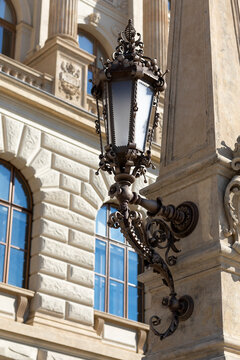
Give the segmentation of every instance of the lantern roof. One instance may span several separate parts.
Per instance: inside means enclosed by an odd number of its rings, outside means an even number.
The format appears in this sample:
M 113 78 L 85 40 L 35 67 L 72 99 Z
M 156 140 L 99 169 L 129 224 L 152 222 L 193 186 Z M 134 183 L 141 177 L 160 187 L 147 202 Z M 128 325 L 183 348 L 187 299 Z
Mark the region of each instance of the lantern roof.
M 112 60 L 109 59 L 104 63 L 102 58 L 103 69 L 100 72 L 98 78 L 93 89 L 93 95 L 96 96 L 96 92 L 98 89 L 99 95 L 101 92 L 101 81 L 109 81 L 129 77 L 142 79 L 149 83 L 154 88 L 155 92 L 160 92 L 164 91 L 166 86 L 163 77 L 166 74 L 163 74 L 157 64 L 157 59 L 152 59 L 144 55 L 144 45 L 141 39 L 141 35 L 137 33 L 133 25 L 132 19 L 129 19 L 128 24 L 125 29 L 125 30 L 120 33 L 118 39 L 118 45 L 112 55 Z

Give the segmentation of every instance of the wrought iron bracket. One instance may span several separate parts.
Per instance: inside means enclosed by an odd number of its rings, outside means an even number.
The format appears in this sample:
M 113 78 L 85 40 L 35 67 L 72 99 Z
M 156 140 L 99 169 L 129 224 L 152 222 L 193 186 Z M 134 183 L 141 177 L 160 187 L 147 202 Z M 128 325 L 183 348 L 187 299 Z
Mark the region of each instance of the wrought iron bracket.
M 185 295 L 178 298 L 175 289 L 173 277 L 169 267 L 175 265 L 178 258 L 174 255 L 169 255 L 170 250 L 175 253 L 181 252 L 176 245 L 180 239 L 192 233 L 196 226 L 198 221 L 198 207 L 192 202 L 184 202 L 176 207 L 172 205 L 164 206 L 160 198 L 156 200 L 151 200 L 145 199 L 130 190 L 131 183 L 134 181 L 130 174 L 121 174 L 114 176 L 117 182 L 111 186 L 109 193 L 110 197 L 117 197 L 120 204 L 120 210 L 110 215 L 108 223 L 110 227 L 119 228 L 129 243 L 144 260 L 147 265 L 153 268 L 153 271 L 161 275 L 163 282 L 169 289 L 170 293 L 168 298 L 164 298 L 162 304 L 170 310 L 172 314 L 171 323 L 165 332 L 160 332 L 155 328 L 161 323 L 161 319 L 155 315 L 150 318 L 150 326 L 153 332 L 162 340 L 174 333 L 178 327 L 180 321 L 185 321 L 191 316 L 194 308 L 194 302 L 190 295 Z M 148 212 L 148 217 L 146 222 L 139 211 L 129 211 L 129 204 L 135 204 L 144 207 Z M 159 253 L 160 250 L 165 250 L 165 261 Z M 153 216 L 159 216 L 154 219 Z M 170 226 L 166 223 L 169 222 Z

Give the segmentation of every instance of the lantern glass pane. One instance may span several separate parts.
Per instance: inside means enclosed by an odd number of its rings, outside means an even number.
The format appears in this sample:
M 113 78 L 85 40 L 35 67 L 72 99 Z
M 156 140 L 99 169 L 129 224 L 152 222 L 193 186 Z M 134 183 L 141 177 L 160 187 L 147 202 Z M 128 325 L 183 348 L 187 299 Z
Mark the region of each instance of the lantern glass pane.
M 132 81 L 120 81 L 112 82 L 111 86 L 112 88 L 112 97 L 113 119 L 114 123 L 115 141 L 115 146 L 127 146 L 128 142 L 129 132 L 129 127 L 131 107 L 132 89 Z
M 150 119 L 153 99 L 154 93 L 152 88 L 146 83 L 140 80 L 138 80 L 137 85 L 137 104 L 138 110 L 136 114 L 135 123 L 135 140 L 136 146 L 140 151 L 144 151 L 145 149 L 146 136 L 147 134 L 149 121 Z

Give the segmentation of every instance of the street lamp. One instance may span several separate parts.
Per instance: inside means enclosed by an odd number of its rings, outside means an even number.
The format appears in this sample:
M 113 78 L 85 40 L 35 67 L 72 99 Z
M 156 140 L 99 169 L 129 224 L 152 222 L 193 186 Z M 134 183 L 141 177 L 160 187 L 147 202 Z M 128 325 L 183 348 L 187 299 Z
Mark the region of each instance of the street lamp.
M 176 265 L 177 258 L 173 255 L 169 255 L 169 251 L 179 252 L 175 244 L 179 239 L 187 236 L 195 229 L 198 219 L 198 210 L 196 205 L 189 201 L 183 203 L 176 207 L 172 205 L 164 206 L 160 198 L 153 200 L 144 199 L 139 194 L 132 192 L 131 187 L 136 178 L 142 175 L 145 177 L 146 168 L 153 166 L 151 160 L 151 148 L 155 129 L 159 122 L 158 105 L 160 94 L 166 87 L 164 76 L 157 65 L 157 60 L 149 58 L 143 55 L 143 45 L 140 34 L 137 34 L 132 24 L 132 20 L 129 20 L 127 27 L 119 36 L 116 50 L 112 56 L 112 61 L 108 60 L 103 64 L 103 68 L 96 77 L 92 90 L 92 95 L 96 98 L 98 115 L 96 122 L 96 130 L 100 137 L 100 146 L 101 150 L 98 174 L 100 169 L 114 175 L 116 183 L 110 187 L 109 195 L 118 199 L 120 205 L 119 210 L 110 215 L 108 223 L 110 227 L 119 228 L 129 243 L 153 270 L 162 276 L 164 284 L 168 286 L 170 291 L 169 297 L 163 299 L 162 304 L 168 307 L 172 313 L 171 324 L 165 332 L 159 332 L 156 328 L 162 320 L 157 316 L 151 316 L 150 325 L 154 333 L 159 336 L 161 340 L 172 334 L 178 327 L 179 321 L 188 319 L 193 311 L 193 299 L 187 294 L 178 299 L 175 290 L 173 278 L 168 266 Z M 145 221 L 139 211 L 130 211 L 129 204 L 140 205 L 148 211 L 148 217 Z M 165 261 L 155 249 L 165 249 Z M 103 146 L 102 123 L 105 131 L 106 146 Z M 104 116 L 100 116 L 99 101 L 102 102 Z M 152 128 L 149 127 L 152 120 Z M 166 222 L 171 222 L 169 226 Z

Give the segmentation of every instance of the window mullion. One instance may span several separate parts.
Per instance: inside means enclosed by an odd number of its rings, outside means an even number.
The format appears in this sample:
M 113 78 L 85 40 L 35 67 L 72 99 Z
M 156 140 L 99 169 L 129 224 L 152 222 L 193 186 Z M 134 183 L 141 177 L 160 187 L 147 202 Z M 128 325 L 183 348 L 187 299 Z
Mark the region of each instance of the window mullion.
M 30 256 L 30 246 L 31 230 L 32 218 L 31 214 L 28 214 L 28 226 L 27 243 L 27 258 L 26 262 L 25 279 L 25 286 L 27 289 L 28 285 L 28 276 L 29 272 Z
M 8 222 L 8 226 L 6 242 L 5 256 L 4 273 L 4 282 L 7 283 L 8 281 L 9 259 L 10 261 L 10 248 L 11 240 L 12 228 L 12 224 L 13 210 L 11 206 L 9 208 Z
M 105 295 L 105 306 L 106 312 L 109 312 L 109 296 L 110 290 L 109 292 L 110 282 L 110 250 L 109 241 L 107 241 L 106 252 L 106 278 Z
M 125 247 L 125 254 L 124 275 L 124 280 L 125 278 L 124 285 L 124 296 L 125 302 L 124 300 L 125 307 L 125 311 L 124 313 L 126 318 L 128 318 L 128 250 L 126 245 Z
M 14 175 L 13 168 L 11 168 L 11 172 L 9 188 L 9 196 L 8 215 L 7 228 L 6 243 L 5 248 L 4 267 L 4 271 L 3 280 L 6 284 L 8 280 L 8 278 L 9 260 L 10 254 L 10 250 L 12 223 L 12 208 L 11 206 L 13 195 L 12 196 L 13 191 L 13 179 Z

